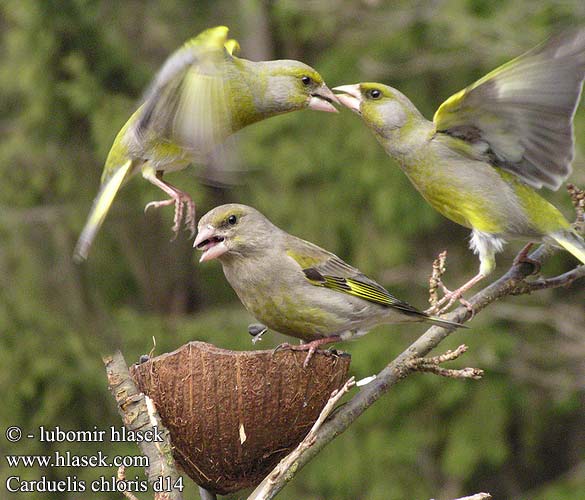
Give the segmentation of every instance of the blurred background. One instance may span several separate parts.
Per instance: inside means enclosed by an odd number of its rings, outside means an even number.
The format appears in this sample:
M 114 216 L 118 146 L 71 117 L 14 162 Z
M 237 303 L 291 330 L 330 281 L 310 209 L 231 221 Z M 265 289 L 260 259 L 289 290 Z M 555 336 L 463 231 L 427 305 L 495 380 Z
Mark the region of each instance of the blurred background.
M 150 350 L 156 337 L 156 354 L 170 351 L 191 340 L 205 340 L 228 349 L 253 349 L 246 327 L 252 320 L 227 284 L 216 261 L 201 266 L 185 235 L 171 243 L 172 208 L 142 212 L 146 202 L 161 199 L 161 192 L 138 177 L 121 191 L 86 263 L 74 265 L 71 253 L 99 184 L 102 166 L 115 135 L 135 108 L 143 90 L 167 56 L 185 40 L 208 27 L 225 23 L 242 46 L 241 56 L 252 59 L 295 58 L 316 67 L 330 86 L 376 80 L 401 88 L 429 119 L 442 101 L 498 65 L 522 53 L 557 30 L 585 23 L 585 3 L 581 0 L 438 0 L 434 1 L 266 0 L 125 0 L 4 0 L 0 7 L 0 390 L 5 402 L 0 406 L 1 450 L 5 453 L 35 454 L 69 450 L 74 454 L 138 454 L 138 448 L 128 443 L 43 444 L 27 440 L 10 447 L 3 436 L 5 427 L 16 424 L 32 431 L 40 426 L 80 430 L 122 425 L 106 385 L 101 355 L 120 347 L 129 363 Z M 397 386 L 311 462 L 278 497 L 284 499 L 446 499 L 487 490 L 499 499 L 585 499 L 585 289 L 582 281 L 569 288 L 504 299 L 471 321 L 471 329 L 454 333 L 440 350 L 467 343 L 471 351 L 456 366 L 475 366 L 487 370 L 482 382 L 449 380 L 415 374 Z M 233 201 L 252 204 L 285 230 L 332 250 L 417 307 L 427 308 L 427 284 L 433 258 L 443 249 L 449 250 L 446 285 L 453 288 L 474 275 L 479 262 L 467 249 L 468 231 L 442 218 L 426 204 L 356 116 L 343 109 L 338 115 L 305 111 L 266 120 L 239 133 L 239 156 L 248 173 L 230 190 L 205 187 L 198 181 L 196 167 L 168 176 L 170 181 L 193 195 L 200 215 L 218 204 Z M 352 373 L 361 378 L 379 371 L 425 329 L 418 326 L 380 328 L 361 340 L 340 346 L 352 354 Z M 2 489 L 6 476 L 58 479 L 70 474 L 89 481 L 116 471 L 89 469 L 11 469 L 1 460 Z M 582 102 L 575 117 L 577 152 L 571 181 L 585 188 L 585 110 Z M 548 274 L 566 271 L 577 263 L 565 252 L 554 257 L 543 269 Z M 562 190 L 544 194 L 573 219 L 569 196 Z M 500 257 L 494 279 L 508 267 L 521 244 L 514 243 Z M 286 339 L 271 332 L 258 346 L 269 349 Z M 59 498 L 96 498 L 89 494 L 59 494 Z M 54 494 L 33 494 L 38 499 L 58 498 Z M 102 493 L 99 498 L 118 499 L 122 495 Z M 184 498 L 197 498 L 190 484 Z M 10 498 L 32 498 L 31 494 L 13 494 Z M 144 472 L 128 471 L 129 479 Z

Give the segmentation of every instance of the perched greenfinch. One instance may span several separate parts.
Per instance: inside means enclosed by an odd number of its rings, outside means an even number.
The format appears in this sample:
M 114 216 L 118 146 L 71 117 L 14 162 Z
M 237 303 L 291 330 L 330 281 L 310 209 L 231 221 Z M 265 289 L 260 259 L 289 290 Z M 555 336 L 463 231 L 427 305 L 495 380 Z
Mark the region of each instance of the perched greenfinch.
M 149 203 L 145 208 L 175 205 L 175 214 L 173 231 L 177 234 L 184 216 L 186 227 L 195 233 L 195 207 L 191 197 L 163 180 L 163 173 L 186 168 L 191 163 L 207 163 L 229 136 L 246 126 L 273 116 L 306 108 L 330 112 L 338 111 L 331 103 L 337 99 L 315 70 L 302 62 L 291 60 L 281 60 L 254 62 L 234 56 L 239 47 L 236 41 L 227 38 L 228 28 L 220 26 L 205 31 L 187 42 L 170 56 L 156 76 L 141 105 L 125 124 L 116 137 L 107 158 L 101 180 L 101 186 L 73 255 L 79 260 L 86 259 L 90 247 L 120 187 L 136 173 L 141 172 L 144 178 L 161 189 L 169 196 L 168 200 Z
M 507 239 L 521 239 L 531 242 L 543 241 L 564 248 L 585 264 L 585 243 L 559 211 L 534 190 L 543 187 L 556 190 L 570 173 L 574 153 L 573 118 L 579 100 L 585 73 L 585 30 L 581 29 L 555 36 L 521 56 L 496 69 L 465 89 L 448 98 L 438 109 L 432 122 L 425 119 L 408 98 L 396 89 L 377 83 L 362 83 L 335 88 L 340 102 L 361 116 L 390 157 L 394 158 L 420 193 L 435 209 L 448 218 L 472 230 L 470 246 L 480 259 L 479 273 L 465 285 L 445 296 L 450 305 L 495 268 L 495 254 L 501 251 Z M 527 246 L 522 258 L 526 259 Z
M 301 348 L 309 351 L 309 356 L 320 345 L 361 336 L 377 325 L 388 323 L 427 322 L 447 328 L 454 328 L 462 325 L 431 316 L 396 298 L 380 285 L 333 254 L 311 243 L 291 235 L 280 229 L 254 208 L 238 204 L 226 204 L 213 209 L 200 219 L 194 246 L 203 252 L 199 262 L 217 259 L 221 262 L 225 276 L 248 311 L 266 326 L 281 333 L 308 341 Z

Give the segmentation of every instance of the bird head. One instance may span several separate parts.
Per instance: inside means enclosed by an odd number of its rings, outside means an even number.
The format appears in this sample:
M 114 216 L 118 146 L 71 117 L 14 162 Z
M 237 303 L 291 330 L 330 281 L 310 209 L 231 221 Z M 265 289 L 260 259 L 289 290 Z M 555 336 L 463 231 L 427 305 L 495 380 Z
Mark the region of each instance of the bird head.
M 431 138 L 435 132 L 434 123 L 426 120 L 407 97 L 399 91 L 391 87 L 377 83 L 361 83 L 353 85 L 345 85 L 334 88 L 339 102 L 361 116 L 365 124 L 373 131 L 375 138 L 379 141 L 390 156 L 399 159 L 413 154 Z
M 366 124 L 378 134 L 384 137 L 396 130 L 401 128 L 408 124 L 411 118 L 420 114 L 406 96 L 394 88 L 378 83 L 360 83 L 353 85 L 347 85 L 336 87 L 332 90 L 338 92 L 337 97 L 340 103 L 360 115 Z
M 293 60 L 275 60 L 256 63 L 259 73 L 264 76 L 267 83 L 264 90 L 264 98 L 263 103 L 264 111 L 270 114 L 274 114 L 306 108 L 328 112 L 338 112 L 332 103 L 338 103 L 337 98 L 324 82 L 323 78 L 316 70 L 301 62 Z
M 276 227 L 259 212 L 251 207 L 239 204 L 226 204 L 213 209 L 203 216 L 198 223 L 198 232 L 194 242 L 194 247 L 203 252 L 200 262 L 216 259 L 223 261 L 234 256 L 246 257 L 253 253 L 266 247 L 269 242 L 273 239 Z

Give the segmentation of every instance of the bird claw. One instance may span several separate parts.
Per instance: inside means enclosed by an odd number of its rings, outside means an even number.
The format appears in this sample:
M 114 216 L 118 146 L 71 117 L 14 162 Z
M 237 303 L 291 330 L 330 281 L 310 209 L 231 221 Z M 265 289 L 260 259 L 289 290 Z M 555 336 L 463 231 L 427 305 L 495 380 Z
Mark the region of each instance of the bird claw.
M 190 238 L 194 238 L 196 231 L 196 218 L 195 205 L 192 199 L 189 196 L 189 200 L 185 202 L 187 209 L 187 213 L 185 217 L 185 230 L 190 232 Z
M 174 218 L 174 223 L 172 229 L 174 234 L 171 241 L 173 241 L 177 238 L 183 219 L 185 226 L 185 230 L 190 231 L 190 238 L 194 237 L 196 230 L 196 215 L 195 204 L 189 195 L 181 191 L 175 190 L 174 194 L 169 199 L 165 200 L 149 202 L 144 209 L 145 213 L 151 208 L 157 208 L 174 205 L 175 209 Z M 185 206 L 186 208 L 186 215 L 185 212 Z
M 303 363 L 303 368 L 307 368 L 311 359 L 313 356 L 317 348 L 317 346 L 311 346 L 308 350 L 307 355 Z
M 473 318 L 474 312 L 472 304 L 462 297 L 463 293 L 472 287 L 467 283 L 458 289 L 453 291 L 447 289 L 443 283 L 439 281 L 439 284 L 444 294 L 444 296 L 433 306 L 425 311 L 426 314 L 433 315 L 439 315 L 443 314 L 452 307 L 452 306 L 457 300 L 465 307 Z
M 272 355 L 281 350 L 286 349 L 294 351 L 308 351 L 303 364 L 303 368 L 307 368 L 308 365 L 316 350 L 318 346 L 312 345 L 313 341 L 308 343 L 299 345 L 293 345 L 286 343 L 281 344 L 274 349 Z
M 468 301 L 462 297 L 462 293 L 466 290 L 464 290 L 459 293 L 459 290 L 447 293 L 444 298 L 437 304 L 440 308 L 437 313 L 439 315 L 443 314 L 451 308 L 456 301 L 459 301 L 461 305 L 465 307 L 473 318 L 474 310 L 472 304 Z M 447 301 L 446 305 L 441 307 L 443 299 Z
M 295 351 L 308 351 L 305 359 L 303 363 L 303 368 L 307 368 L 310 361 L 317 349 L 322 345 L 339 341 L 340 339 L 339 335 L 335 335 L 328 337 L 320 338 L 301 345 L 293 345 L 286 343 L 281 344 L 274 349 L 272 354 L 274 354 L 278 351 L 282 349 L 289 349 Z
M 289 349 L 290 350 L 294 350 L 294 346 L 289 343 L 281 343 L 283 344 L 279 344 L 277 347 L 273 349 L 272 354 L 273 355 L 280 351 L 281 350 L 285 350 Z
M 538 274 L 540 271 L 542 266 L 541 262 L 538 261 L 529 257 L 528 254 L 534 244 L 529 242 L 519 253 L 514 260 L 513 263 L 514 266 L 518 266 L 524 264 L 530 265 L 533 269 L 530 275 Z
M 172 199 L 166 199 L 168 200 L 156 201 L 148 202 L 144 209 L 144 213 L 145 213 L 151 208 L 158 208 L 174 204 L 176 200 Z
M 173 224 L 172 230 L 174 234 L 171 241 L 175 241 L 178 235 L 183 217 L 183 201 L 178 197 L 175 201 L 174 226 Z

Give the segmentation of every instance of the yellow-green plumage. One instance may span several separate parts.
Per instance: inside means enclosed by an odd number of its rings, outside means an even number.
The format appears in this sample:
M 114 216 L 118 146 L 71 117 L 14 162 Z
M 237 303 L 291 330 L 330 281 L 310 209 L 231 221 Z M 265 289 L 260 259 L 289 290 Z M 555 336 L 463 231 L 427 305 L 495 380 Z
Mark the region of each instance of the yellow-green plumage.
M 562 246 L 562 247 L 573 255 L 582 262 L 585 263 L 585 245 L 583 239 L 573 231 L 567 231 L 551 235 L 558 245 Z
M 461 325 L 430 316 L 393 296 L 380 285 L 333 254 L 311 243 L 284 232 L 253 208 L 237 204 L 218 206 L 200 219 L 195 244 L 203 252 L 202 261 L 219 258 L 227 279 L 248 311 L 269 328 L 282 333 L 309 341 L 333 337 L 344 339 L 363 334 L 380 323 L 427 322 L 446 327 L 457 327 Z
M 76 259 L 86 259 L 91 244 L 111 205 L 118 189 L 131 177 L 139 172 L 149 181 L 166 192 L 172 201 L 155 202 L 147 206 L 175 205 L 175 232 L 179 230 L 184 206 L 188 209 L 185 218 L 186 225 L 194 232 L 194 205 L 189 196 L 162 180 L 163 173 L 182 169 L 193 163 L 213 164 L 218 168 L 223 167 L 222 145 L 229 136 L 246 126 L 276 115 L 306 108 L 328 111 L 336 111 L 330 103 L 336 99 L 314 69 L 298 61 L 286 60 L 253 62 L 234 56 L 239 47 L 236 41 L 227 38 L 227 27 L 219 26 L 205 31 L 188 41 L 167 60 L 155 78 L 142 103 L 116 136 L 104 167 L 102 185 L 74 253 Z
M 396 160 L 422 196 L 439 212 L 450 219 L 473 230 L 471 245 L 481 258 L 480 277 L 490 273 L 495 266 L 494 256 L 508 239 L 522 239 L 528 241 L 545 241 L 560 245 L 585 264 L 585 241 L 576 234 L 560 211 L 537 193 L 536 189 L 543 187 L 557 189 L 569 174 L 573 153 L 573 118 L 580 96 L 585 75 L 585 29 L 556 36 L 497 69 L 445 101 L 436 112 L 433 122 L 426 120 L 407 97 L 395 89 L 378 83 L 366 83 L 337 87 L 339 100 L 361 116 L 390 156 Z

